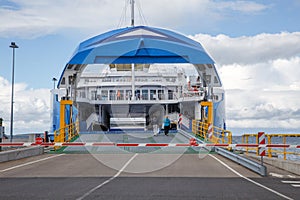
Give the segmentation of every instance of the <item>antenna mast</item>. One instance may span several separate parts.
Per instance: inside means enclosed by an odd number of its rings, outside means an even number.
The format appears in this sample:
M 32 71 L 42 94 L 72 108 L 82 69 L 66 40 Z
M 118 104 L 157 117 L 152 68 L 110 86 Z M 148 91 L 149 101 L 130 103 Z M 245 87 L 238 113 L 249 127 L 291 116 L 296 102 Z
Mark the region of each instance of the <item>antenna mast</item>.
M 134 24 L 134 8 L 135 0 L 130 0 L 131 8 L 131 25 L 133 28 Z

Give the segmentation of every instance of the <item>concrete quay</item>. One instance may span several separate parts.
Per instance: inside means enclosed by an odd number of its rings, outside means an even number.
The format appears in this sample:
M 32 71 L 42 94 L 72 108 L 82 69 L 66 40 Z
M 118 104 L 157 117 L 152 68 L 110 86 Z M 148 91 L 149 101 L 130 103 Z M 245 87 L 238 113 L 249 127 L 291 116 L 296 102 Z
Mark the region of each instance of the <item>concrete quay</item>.
M 24 158 L 40 155 L 44 153 L 44 147 L 40 146 L 36 146 L 34 147 L 30 147 L 22 148 L 11 150 L 4 151 L 0 152 L 0 163 L 9 161 L 18 160 Z

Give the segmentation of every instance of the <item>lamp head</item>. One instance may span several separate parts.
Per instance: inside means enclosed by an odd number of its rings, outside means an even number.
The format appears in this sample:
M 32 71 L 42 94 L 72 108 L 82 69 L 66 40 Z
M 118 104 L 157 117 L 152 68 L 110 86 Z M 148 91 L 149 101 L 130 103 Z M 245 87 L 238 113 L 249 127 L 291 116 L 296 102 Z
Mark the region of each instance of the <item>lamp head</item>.
M 11 45 L 8 47 L 13 48 L 20 48 L 14 43 L 16 42 L 11 42 Z

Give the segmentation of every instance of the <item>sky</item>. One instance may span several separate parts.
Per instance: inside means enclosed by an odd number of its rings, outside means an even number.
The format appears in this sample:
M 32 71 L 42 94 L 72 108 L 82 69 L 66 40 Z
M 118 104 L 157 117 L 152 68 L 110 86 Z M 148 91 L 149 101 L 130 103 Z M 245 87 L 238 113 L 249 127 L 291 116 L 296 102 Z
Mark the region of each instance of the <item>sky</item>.
M 235 134 L 258 131 L 273 132 L 293 132 L 300 133 L 300 33 L 300 0 L 252 0 L 246 1 L 222 0 L 137 0 L 136 19 L 136 25 L 146 25 L 165 28 L 181 33 L 201 43 L 215 62 L 226 92 L 226 104 L 227 128 Z M 14 133 L 42 132 L 50 128 L 50 91 L 53 87 L 52 77 L 59 78 L 66 63 L 79 43 L 91 37 L 107 31 L 130 25 L 128 0 L 30 0 L 0 0 L 0 115 L 4 120 L 4 126 L 9 134 L 12 62 L 12 50 L 9 46 L 11 42 L 15 42 L 20 47 L 16 49 L 15 64 Z

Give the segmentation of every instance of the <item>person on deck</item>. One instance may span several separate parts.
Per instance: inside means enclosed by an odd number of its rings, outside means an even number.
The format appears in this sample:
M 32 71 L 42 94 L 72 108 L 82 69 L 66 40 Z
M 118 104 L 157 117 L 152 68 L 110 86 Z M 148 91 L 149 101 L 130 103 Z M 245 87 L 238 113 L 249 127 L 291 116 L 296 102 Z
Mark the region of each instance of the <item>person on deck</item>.
M 166 136 L 168 136 L 169 131 L 170 127 L 170 120 L 167 115 L 164 120 L 164 131 Z

